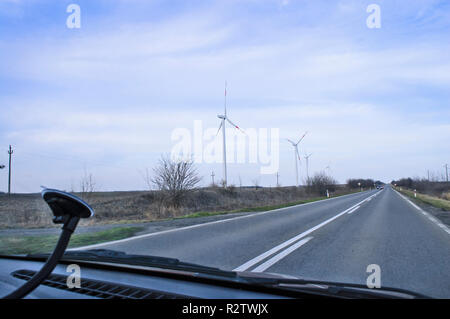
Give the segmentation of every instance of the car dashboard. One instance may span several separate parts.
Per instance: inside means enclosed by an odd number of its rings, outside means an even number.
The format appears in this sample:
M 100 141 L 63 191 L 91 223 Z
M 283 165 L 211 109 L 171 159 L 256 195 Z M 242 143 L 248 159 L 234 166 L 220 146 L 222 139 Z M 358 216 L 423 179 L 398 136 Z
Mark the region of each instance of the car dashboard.
M 110 269 L 87 264 L 80 265 L 80 288 L 70 288 L 67 284 L 67 278 L 72 273 L 67 271 L 68 264 L 60 263 L 43 283 L 26 297 L 30 299 L 151 299 L 257 299 L 287 298 L 286 297 L 269 293 L 245 290 L 238 288 L 214 285 L 203 282 L 188 280 L 178 276 L 171 278 L 164 275 L 164 271 L 160 275 L 155 272 L 151 274 L 137 271 L 127 272 Z M 17 259 L 0 258 L 0 297 L 7 295 L 22 285 L 42 267 L 43 262 Z M 142 267 L 134 267 L 134 270 L 143 270 Z

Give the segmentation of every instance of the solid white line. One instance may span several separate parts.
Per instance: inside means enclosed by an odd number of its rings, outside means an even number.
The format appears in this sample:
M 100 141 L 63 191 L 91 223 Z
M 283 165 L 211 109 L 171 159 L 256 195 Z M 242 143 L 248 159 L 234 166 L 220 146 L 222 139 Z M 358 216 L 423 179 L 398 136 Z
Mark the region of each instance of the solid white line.
M 363 203 L 367 199 L 365 199 L 360 202 L 338 214 L 309 229 L 280 244 L 265 252 L 248 261 L 240 266 L 234 269 L 233 271 L 244 271 L 248 269 L 254 265 L 260 262 L 271 255 L 275 253 L 297 241 L 329 223 L 341 216 L 347 213 L 347 212 Z M 371 197 L 375 196 L 376 195 L 371 195 Z
M 425 216 L 432 222 L 438 226 L 442 229 L 447 233 L 450 234 L 450 228 L 443 224 L 437 219 L 431 215 L 427 212 L 426 212 L 418 206 L 411 201 L 396 190 L 394 189 L 395 192 L 402 198 L 409 203 L 414 207 L 421 213 Z
M 146 238 L 159 235 L 179 231 L 186 230 L 195 228 L 205 226 L 222 223 L 256 216 L 288 210 L 293 208 L 306 206 L 325 202 L 323 201 L 327 201 L 345 197 L 352 195 L 358 194 L 360 193 L 354 193 L 340 196 L 307 203 L 276 209 L 257 213 L 253 213 L 248 215 L 235 217 L 221 220 L 203 223 L 172 229 L 151 233 L 135 236 L 119 240 L 112 241 L 96 244 L 75 248 L 67 249 L 70 251 L 93 249 L 106 246 L 118 244 L 130 241 L 135 240 Z
M 305 244 L 314 237 L 310 236 L 298 242 L 279 253 L 262 264 L 255 268 L 252 272 L 262 272 L 288 255 L 297 249 Z
M 437 224 L 439 224 L 439 222 L 436 218 L 429 216 L 428 215 L 428 219 L 433 222 Z

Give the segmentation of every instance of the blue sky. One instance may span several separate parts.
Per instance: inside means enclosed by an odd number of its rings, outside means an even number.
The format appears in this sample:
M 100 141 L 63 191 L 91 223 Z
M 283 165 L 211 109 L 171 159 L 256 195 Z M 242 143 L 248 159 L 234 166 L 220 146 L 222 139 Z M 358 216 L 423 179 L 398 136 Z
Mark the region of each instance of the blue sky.
M 284 138 L 295 138 L 305 131 L 310 131 L 301 146 L 308 152 L 313 152 L 310 165 L 312 173 L 330 166 L 332 175 L 342 182 L 351 177 L 370 177 L 387 181 L 405 176 L 425 176 L 428 169 L 437 175 L 442 173 L 442 165 L 450 160 L 450 109 L 448 105 L 450 94 L 450 3 L 446 1 L 314 1 L 310 0 L 222 1 L 80 1 L 0 0 L 0 149 L 0 164 L 7 164 L 7 148 L 10 143 L 15 148 L 13 188 L 15 192 L 36 192 L 43 185 L 66 189 L 77 188 L 84 169 L 92 172 L 100 189 L 111 190 L 142 189 L 146 187 L 140 172 L 154 166 L 161 153 L 171 152 L 171 134 L 177 127 L 192 129 L 194 120 L 202 120 L 205 127 L 218 128 L 217 114 L 222 112 L 224 80 L 228 81 L 229 116 L 243 128 L 278 128 L 280 132 L 280 176 L 282 185 L 294 184 L 292 150 Z M 229 168 L 229 181 L 236 184 L 240 176 L 245 185 L 257 177 L 262 185 L 274 185 L 274 175 L 259 176 L 259 166 L 254 164 L 231 164 Z M 381 6 L 381 29 L 366 28 L 367 6 L 373 3 Z M 81 29 L 68 29 L 66 8 L 73 2 L 81 7 Z M 221 164 L 203 164 L 198 166 L 207 185 L 212 170 L 221 177 Z M 7 172 L 0 172 L 0 192 L 6 189 Z M 303 177 L 304 161 L 299 171 Z

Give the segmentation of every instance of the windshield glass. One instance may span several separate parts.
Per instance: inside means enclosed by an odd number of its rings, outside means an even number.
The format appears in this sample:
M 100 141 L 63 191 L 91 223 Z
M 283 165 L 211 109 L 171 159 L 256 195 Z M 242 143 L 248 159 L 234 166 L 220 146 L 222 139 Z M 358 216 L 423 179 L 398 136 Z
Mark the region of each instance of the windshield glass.
M 52 211 L 41 196 L 41 186 L 68 192 L 84 200 L 96 211 L 93 217 L 81 220 L 68 246 L 72 250 L 107 249 L 133 255 L 168 257 L 187 263 L 229 271 L 363 285 L 373 289 L 388 287 L 404 289 L 434 297 L 450 298 L 450 167 L 449 49 L 450 3 L 443 1 L 297 1 L 150 1 L 0 1 L 0 253 L 4 255 L 52 253 L 62 228 L 52 222 Z

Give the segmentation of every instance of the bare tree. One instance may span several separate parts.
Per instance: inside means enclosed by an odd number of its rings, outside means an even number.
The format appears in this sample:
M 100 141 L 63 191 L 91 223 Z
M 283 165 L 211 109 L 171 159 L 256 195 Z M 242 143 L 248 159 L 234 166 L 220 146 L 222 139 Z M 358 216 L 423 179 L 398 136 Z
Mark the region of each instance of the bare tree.
M 96 189 L 96 183 L 92 173 L 88 173 L 86 169 L 85 168 L 83 177 L 81 178 L 80 185 L 80 191 L 81 193 L 83 198 L 89 198 L 92 192 L 93 193 Z
M 156 168 L 154 168 L 154 175 L 151 179 L 152 183 L 163 193 L 171 206 L 175 207 L 179 207 L 182 203 L 189 191 L 195 188 L 196 186 L 201 180 L 192 160 L 184 160 L 174 161 L 167 155 L 163 155 L 160 160 Z
M 317 193 L 321 195 L 325 195 L 327 190 L 330 191 L 334 191 L 336 186 L 338 182 L 332 177 L 328 175 L 323 171 L 322 172 L 316 173 L 315 172 L 314 176 L 307 179 L 307 189 L 309 192 L 313 192 Z

